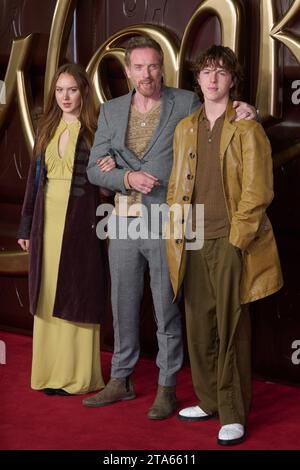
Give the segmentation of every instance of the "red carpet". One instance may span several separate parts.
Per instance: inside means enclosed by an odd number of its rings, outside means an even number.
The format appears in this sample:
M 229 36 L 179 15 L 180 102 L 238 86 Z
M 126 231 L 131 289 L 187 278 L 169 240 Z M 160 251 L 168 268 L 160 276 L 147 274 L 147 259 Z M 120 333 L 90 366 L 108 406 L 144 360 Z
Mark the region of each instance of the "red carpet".
M 8 333 L 0 332 L 0 339 L 6 342 L 6 365 L 0 364 L 0 401 L 1 405 L 0 422 L 0 449 L 12 450 L 17 449 L 96 449 L 117 450 L 132 449 L 172 450 L 179 449 L 186 450 L 221 449 L 215 442 L 220 423 L 216 419 L 199 423 L 187 423 L 179 421 L 175 416 L 163 421 L 151 421 L 145 415 L 155 395 L 156 389 L 157 369 L 153 361 L 140 359 L 133 378 L 138 398 L 129 402 L 124 402 L 97 409 L 86 409 L 81 404 L 82 396 L 61 397 L 55 396 L 48 396 L 30 389 L 31 338 Z M 244 450 L 261 449 L 300 449 L 300 388 L 254 381 L 253 385 L 254 391 L 253 403 L 248 426 L 248 437 L 245 443 L 230 449 Z M 180 408 L 195 403 L 189 369 L 185 368 L 179 373 L 177 392 Z M 103 352 L 102 359 L 104 378 L 107 379 L 109 375 L 111 354 Z

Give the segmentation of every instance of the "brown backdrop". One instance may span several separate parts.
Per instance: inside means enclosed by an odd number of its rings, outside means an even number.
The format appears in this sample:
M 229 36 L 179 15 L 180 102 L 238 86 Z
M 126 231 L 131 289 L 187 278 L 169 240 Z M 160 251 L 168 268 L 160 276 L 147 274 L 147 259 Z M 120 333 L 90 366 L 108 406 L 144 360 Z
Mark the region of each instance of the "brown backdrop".
M 275 198 L 269 211 L 279 247 L 285 282 L 284 288 L 277 294 L 252 305 L 253 323 L 253 347 L 254 369 L 257 374 L 277 380 L 300 383 L 300 365 L 296 348 L 300 348 L 300 291 L 298 278 L 300 253 L 299 198 L 300 185 L 299 175 L 300 153 L 297 146 L 299 142 L 299 103 L 291 101 L 296 80 L 300 80 L 299 61 L 286 46 L 279 44 L 278 49 L 278 64 L 276 72 L 279 82 L 277 97 L 280 113 L 276 118 L 267 119 L 264 124 L 271 141 L 274 152 L 278 157 L 275 163 Z M 27 279 L 24 269 L 14 264 L 16 246 L 16 231 L 24 192 L 29 160 L 29 152 L 21 125 L 17 97 L 11 104 L 5 120 L 0 129 L 0 327 L 30 333 L 33 320 L 28 312 Z M 86 66 L 97 49 L 110 37 L 122 29 L 137 24 L 150 24 L 162 27 L 179 47 L 187 25 L 195 9 L 205 1 L 193 0 L 78 0 L 70 3 L 75 10 L 70 17 L 60 59 L 77 60 Z M 0 0 L 0 79 L 4 80 L 10 56 L 13 40 L 35 33 L 34 44 L 25 66 L 31 116 L 34 124 L 42 111 L 44 78 L 49 37 L 56 4 L 56 0 Z M 259 0 L 244 0 L 237 3 L 242 7 L 243 17 L 240 49 L 246 72 L 245 99 L 254 104 L 256 95 L 261 28 L 259 18 L 261 4 Z M 221 40 L 220 24 L 215 16 L 206 15 L 193 29 L 185 54 L 185 62 L 182 86 L 192 89 L 190 63 L 199 51 Z M 153 355 L 156 346 L 151 297 L 148 282 L 141 310 L 141 340 L 143 353 Z M 126 85 L 121 67 L 113 58 L 103 62 L 102 71 L 109 83 L 111 96 L 118 96 L 126 91 Z M 102 347 L 107 349 L 112 347 L 111 312 L 107 312 L 107 318 L 102 330 Z M 273 5 L 279 19 L 285 15 L 289 7 L 297 2 L 300 11 L 300 1 L 273 0 Z M 300 13 L 287 24 L 287 28 L 300 42 Z M 11 254 L 11 265 L 6 259 Z M 291 153 L 287 150 L 290 146 L 294 149 Z

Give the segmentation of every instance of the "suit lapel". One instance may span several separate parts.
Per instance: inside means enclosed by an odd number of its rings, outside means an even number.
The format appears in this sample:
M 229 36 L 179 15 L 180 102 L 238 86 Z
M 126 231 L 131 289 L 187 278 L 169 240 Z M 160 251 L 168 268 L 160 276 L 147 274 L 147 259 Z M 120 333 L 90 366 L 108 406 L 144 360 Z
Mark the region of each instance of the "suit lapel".
M 230 123 L 225 120 L 221 136 L 220 149 L 220 155 L 221 159 L 223 159 L 227 149 L 236 130 L 236 127 L 234 126 Z
M 235 117 L 235 111 L 232 107 L 232 103 L 233 102 L 229 101 L 226 111 L 224 123 L 221 136 L 220 147 L 220 158 L 223 159 L 227 149 L 229 145 L 236 130 L 236 126 L 232 123 Z
M 126 136 L 129 119 L 129 116 L 132 99 L 133 91 L 132 91 L 125 96 L 124 97 L 124 106 L 120 106 L 119 114 L 119 118 L 120 134 L 120 138 L 123 148 L 127 148 L 126 141 Z
M 120 140 L 121 154 L 123 158 L 132 170 L 136 171 L 140 171 L 140 159 L 128 148 L 126 140 L 127 131 L 128 127 L 130 110 L 132 101 L 132 97 L 134 90 L 124 96 L 124 105 L 120 106 L 119 113 L 118 125 L 120 128 Z

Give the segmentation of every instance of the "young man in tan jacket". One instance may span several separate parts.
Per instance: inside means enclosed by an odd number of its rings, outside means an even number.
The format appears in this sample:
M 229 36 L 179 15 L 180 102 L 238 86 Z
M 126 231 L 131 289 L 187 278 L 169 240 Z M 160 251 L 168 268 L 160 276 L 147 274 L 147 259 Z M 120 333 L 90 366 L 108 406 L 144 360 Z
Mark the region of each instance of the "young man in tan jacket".
M 193 230 L 197 232 L 195 217 L 197 205 L 204 204 L 204 241 L 202 249 L 191 249 L 184 236 L 178 236 L 181 228 L 186 226 L 187 219 L 175 211 L 171 219 L 170 236 L 167 240 L 167 253 L 170 275 L 175 297 L 184 282 L 187 335 L 193 383 L 200 404 L 180 410 L 178 417 L 186 421 L 205 420 L 219 414 L 221 425 L 217 440 L 220 445 L 238 444 L 245 439 L 245 427 L 251 399 L 250 332 L 250 320 L 247 304 L 276 292 L 283 285 L 276 244 L 270 222 L 265 212 L 273 197 L 273 183 L 271 149 L 266 135 L 261 125 L 255 121 L 235 121 L 232 100 L 236 98 L 241 77 L 240 67 L 233 50 L 222 46 L 213 46 L 199 58 L 196 64 L 196 78 L 204 99 L 204 105 L 197 111 L 180 122 L 177 126 L 174 137 L 174 162 L 169 184 L 167 201 L 169 205 L 191 203 L 193 218 Z

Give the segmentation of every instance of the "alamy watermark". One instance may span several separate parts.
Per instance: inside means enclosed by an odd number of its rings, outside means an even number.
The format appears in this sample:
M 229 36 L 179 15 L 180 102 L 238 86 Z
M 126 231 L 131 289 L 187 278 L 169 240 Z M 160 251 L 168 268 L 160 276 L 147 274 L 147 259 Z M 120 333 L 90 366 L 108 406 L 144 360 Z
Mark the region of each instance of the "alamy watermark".
M 4 341 L 2 340 L 0 340 L 0 364 L 6 364 L 6 345 Z
M 294 80 L 291 85 L 292 89 L 296 89 L 295 90 L 292 94 L 292 95 L 291 99 L 293 104 L 297 105 L 300 104 L 300 80 Z
M 0 81 L 0 105 L 3 104 L 5 105 L 6 103 L 6 89 L 5 82 L 1 80 Z
M 294 340 L 291 346 L 292 349 L 294 349 L 296 350 L 292 353 L 291 360 L 294 365 L 296 365 L 300 364 L 300 340 Z
M 139 216 L 129 217 L 116 216 L 114 210 L 114 206 L 110 204 L 102 204 L 98 206 L 96 214 L 103 218 L 97 225 L 96 231 L 98 238 L 103 240 L 108 237 L 111 239 L 128 239 L 132 240 L 145 239 L 172 239 L 178 244 L 185 242 L 185 250 L 198 250 L 203 247 L 204 239 L 204 204 L 196 204 L 193 211 L 191 204 L 173 204 L 171 207 L 165 204 L 151 204 L 150 210 L 144 204 L 137 204 L 134 206 L 130 205 L 130 213 L 139 213 Z M 125 213 L 128 213 L 129 207 L 125 200 Z M 121 209 L 124 210 L 124 204 Z

